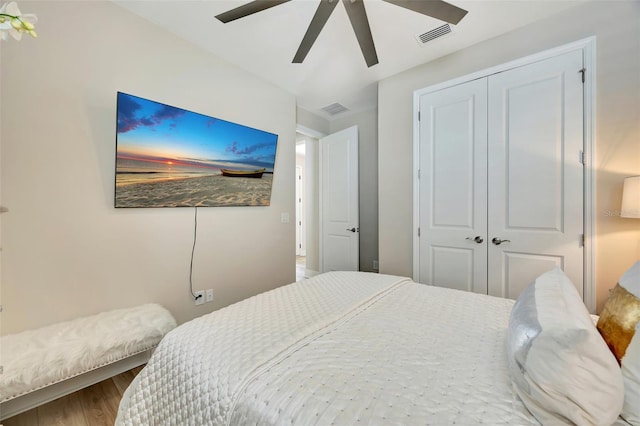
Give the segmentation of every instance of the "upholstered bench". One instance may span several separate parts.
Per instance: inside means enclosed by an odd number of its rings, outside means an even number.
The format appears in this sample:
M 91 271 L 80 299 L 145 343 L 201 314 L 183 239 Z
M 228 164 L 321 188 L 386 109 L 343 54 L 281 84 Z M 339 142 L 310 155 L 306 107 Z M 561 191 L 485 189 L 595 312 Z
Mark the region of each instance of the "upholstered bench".
M 0 419 L 7 418 L 131 369 L 147 362 L 152 352 L 164 335 L 175 327 L 176 323 L 170 312 L 158 304 L 148 304 L 132 308 L 115 310 L 55 324 L 37 329 L 0 337 Z

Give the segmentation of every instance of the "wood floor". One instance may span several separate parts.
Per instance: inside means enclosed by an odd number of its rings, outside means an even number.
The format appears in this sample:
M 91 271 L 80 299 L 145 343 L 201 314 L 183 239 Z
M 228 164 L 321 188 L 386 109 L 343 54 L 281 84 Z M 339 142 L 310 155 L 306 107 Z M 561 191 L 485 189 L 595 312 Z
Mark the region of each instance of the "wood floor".
M 143 367 L 141 366 L 76 392 L 0 422 L 2 426 L 113 426 L 114 424 L 120 400 L 126 388 Z

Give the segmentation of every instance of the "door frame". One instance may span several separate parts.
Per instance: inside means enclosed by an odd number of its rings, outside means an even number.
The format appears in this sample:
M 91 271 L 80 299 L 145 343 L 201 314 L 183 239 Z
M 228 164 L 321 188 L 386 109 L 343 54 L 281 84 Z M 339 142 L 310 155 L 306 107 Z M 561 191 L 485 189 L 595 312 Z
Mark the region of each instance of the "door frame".
M 319 270 L 310 269 L 309 265 L 319 269 L 319 257 L 319 251 L 321 248 L 319 244 L 318 225 L 319 205 L 319 195 L 317 190 L 319 161 L 318 160 L 319 140 L 328 134 L 297 123 L 296 128 L 296 132 L 308 137 L 315 139 L 317 143 L 309 140 L 305 140 L 306 151 L 305 154 L 305 217 L 305 235 L 307 261 L 305 266 L 305 276 L 310 277 L 319 274 Z
M 306 251 L 305 220 L 303 212 L 304 208 L 304 183 L 302 178 L 303 172 L 303 167 L 296 165 L 296 219 L 296 256 L 306 256 Z
M 413 127 L 413 258 L 413 278 L 417 279 L 419 275 L 419 170 L 420 126 L 419 119 L 420 97 L 425 94 L 441 90 L 473 80 L 526 65 L 560 55 L 567 52 L 578 50 L 582 51 L 584 65 L 586 69 L 583 88 L 584 112 L 584 145 L 583 149 L 584 175 L 584 248 L 583 262 L 584 278 L 583 299 L 587 309 L 594 314 L 596 309 L 595 262 L 595 245 L 596 241 L 595 222 L 596 213 L 595 198 L 595 171 L 593 166 L 595 155 L 595 145 L 596 79 L 596 37 L 592 36 L 564 45 L 498 65 L 421 89 L 414 91 L 413 100 L 413 110 L 414 114 Z

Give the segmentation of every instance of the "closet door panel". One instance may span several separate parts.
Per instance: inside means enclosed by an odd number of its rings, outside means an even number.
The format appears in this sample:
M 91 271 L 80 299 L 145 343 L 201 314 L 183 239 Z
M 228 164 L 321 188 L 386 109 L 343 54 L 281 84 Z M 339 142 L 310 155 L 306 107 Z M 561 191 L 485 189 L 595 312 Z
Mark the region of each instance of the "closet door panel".
M 478 285 L 478 280 L 474 279 L 474 258 L 477 261 L 482 259 L 477 259 L 473 249 L 469 248 L 442 247 L 434 245 L 429 246 L 431 260 L 431 264 L 433 269 L 430 275 L 432 282 L 437 283 L 437 286 L 466 291 L 474 291 L 474 284 Z
M 503 251 L 501 261 L 504 266 L 505 275 L 505 279 L 510 285 L 505 288 L 505 292 L 502 297 L 514 299 L 521 294 L 530 282 L 542 273 L 549 271 L 557 267 L 563 268 L 563 256 L 542 255 L 538 255 L 527 253 L 516 253 Z
M 561 159 L 563 151 L 563 115 L 562 76 L 554 75 L 537 81 L 528 81 L 519 86 L 509 87 L 504 90 L 502 102 L 505 113 L 504 129 L 499 129 L 504 132 L 504 145 L 498 149 L 503 151 L 505 195 L 505 228 L 510 229 L 525 229 L 562 231 L 562 185 L 563 163 L 554 159 Z
M 557 57 L 488 77 L 488 133 L 488 198 L 489 202 L 488 233 L 488 294 L 516 299 L 523 288 L 540 274 L 556 266 L 562 267 L 582 293 L 583 273 L 583 252 L 580 238 L 583 232 L 583 167 L 580 161 L 580 153 L 583 147 L 583 121 L 581 69 L 582 65 L 582 52 L 571 52 Z
M 436 92 L 423 95 L 420 100 L 420 208 L 419 225 L 421 233 L 419 243 L 419 282 L 446 287 L 456 288 L 487 294 L 486 251 L 486 138 L 486 79 L 469 82 Z M 477 236 L 483 241 L 473 240 Z

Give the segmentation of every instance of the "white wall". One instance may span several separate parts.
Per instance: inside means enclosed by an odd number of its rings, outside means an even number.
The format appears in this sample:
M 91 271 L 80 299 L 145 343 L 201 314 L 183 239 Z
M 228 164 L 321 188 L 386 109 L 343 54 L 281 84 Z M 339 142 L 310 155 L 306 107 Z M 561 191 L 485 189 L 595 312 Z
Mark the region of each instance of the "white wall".
M 381 272 L 411 276 L 412 272 L 412 132 L 413 121 L 412 97 L 415 90 L 458 77 L 593 35 L 597 36 L 597 56 L 596 157 L 594 165 L 597 179 L 596 198 L 597 215 L 596 274 L 598 308 L 601 308 L 607 296 L 607 290 L 614 285 L 619 277 L 640 255 L 640 226 L 632 219 L 623 219 L 610 214 L 620 210 L 622 177 L 640 174 L 640 51 L 640 1 L 595 1 L 471 47 L 433 62 L 420 66 L 379 82 L 379 194 L 380 268 Z
M 326 135 L 330 133 L 330 122 L 322 117 L 300 107 L 297 107 L 296 112 L 296 116 L 297 124 L 318 133 Z
M 330 122 L 331 134 L 357 124 L 359 133 L 359 196 L 360 232 L 360 271 L 374 271 L 373 261 L 378 259 L 378 149 L 377 108 L 365 111 L 351 114 L 344 117 L 338 117 Z
M 294 250 L 295 232 L 294 223 L 280 224 L 281 211 L 295 215 L 294 196 L 296 105 L 293 96 L 215 57 L 109 2 L 73 2 L 29 2 L 22 5 L 23 11 L 37 14 L 39 39 L 3 42 L 1 56 L 1 203 L 11 211 L 1 215 L 3 248 L 1 270 L 2 335 L 109 309 L 153 302 L 164 304 L 182 322 L 257 293 L 295 280 Z M 192 242 L 194 209 L 186 208 L 146 209 L 113 209 L 116 94 L 118 90 L 279 134 L 271 207 L 204 208 L 198 209 L 198 239 L 194 264 L 194 289 L 214 288 L 215 301 L 195 308 L 188 289 L 189 262 Z

